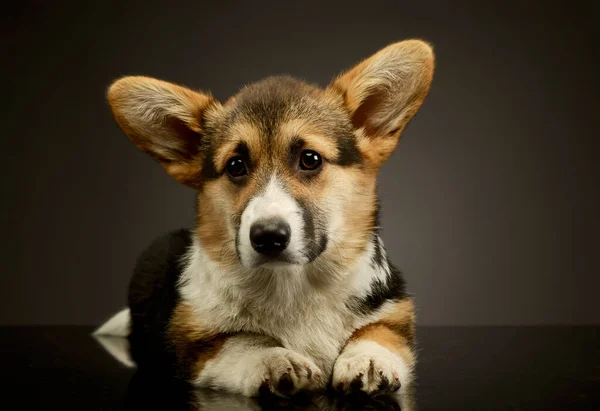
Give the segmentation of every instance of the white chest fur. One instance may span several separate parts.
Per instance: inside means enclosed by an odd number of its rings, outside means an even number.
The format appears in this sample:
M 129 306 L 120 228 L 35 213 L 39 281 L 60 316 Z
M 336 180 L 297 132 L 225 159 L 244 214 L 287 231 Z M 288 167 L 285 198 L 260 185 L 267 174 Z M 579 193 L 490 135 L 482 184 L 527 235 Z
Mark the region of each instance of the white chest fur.
M 316 287 L 308 281 L 301 269 L 276 272 L 272 270 L 255 271 L 250 273 L 241 270 L 224 272 L 209 259 L 196 242 L 187 255 L 186 268 L 182 275 L 179 288 L 183 301 L 192 306 L 202 324 L 221 332 L 253 332 L 270 336 L 278 340 L 285 347 L 309 357 L 327 374 L 331 373 L 335 361 L 347 340 L 353 331 L 372 320 L 356 314 L 345 305 L 349 296 L 363 294 L 368 290 L 362 290 L 368 283 L 363 276 L 377 274 L 365 272 L 365 265 L 357 267 L 362 278 L 348 278 L 344 284 L 338 284 L 334 287 L 328 286 Z

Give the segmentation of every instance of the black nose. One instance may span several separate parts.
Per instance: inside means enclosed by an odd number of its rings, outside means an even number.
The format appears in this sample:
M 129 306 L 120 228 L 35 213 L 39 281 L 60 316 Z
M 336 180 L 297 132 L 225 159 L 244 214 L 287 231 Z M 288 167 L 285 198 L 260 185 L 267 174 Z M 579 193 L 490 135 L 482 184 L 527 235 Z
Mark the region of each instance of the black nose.
M 277 218 L 273 218 L 273 219 L 261 220 L 254 223 L 250 229 L 250 238 L 253 248 L 260 253 L 269 256 L 274 256 L 286 249 L 290 239 L 290 227 L 284 220 Z

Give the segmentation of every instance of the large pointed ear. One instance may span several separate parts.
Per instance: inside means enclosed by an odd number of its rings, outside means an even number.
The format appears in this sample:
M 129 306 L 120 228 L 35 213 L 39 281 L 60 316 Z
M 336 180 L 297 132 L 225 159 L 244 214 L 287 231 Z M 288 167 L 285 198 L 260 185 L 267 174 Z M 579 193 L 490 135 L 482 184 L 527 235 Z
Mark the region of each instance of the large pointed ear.
M 118 124 L 131 141 L 143 151 L 149 154 L 161 164 L 169 174 L 182 183 L 198 189 L 202 166 L 203 120 L 207 110 L 221 107 L 211 96 L 173 84 L 148 77 L 134 76 L 119 79 L 110 86 L 107 96 L 111 109 Z
M 430 44 L 420 40 L 407 40 L 387 46 L 341 75 L 331 83 L 329 89 L 342 95 L 344 102 L 352 117 L 352 121 L 356 130 L 362 130 L 364 138 L 360 142 L 363 153 L 377 164 L 381 164 L 391 155 L 404 128 L 421 106 L 429 90 L 434 70 L 434 55 Z

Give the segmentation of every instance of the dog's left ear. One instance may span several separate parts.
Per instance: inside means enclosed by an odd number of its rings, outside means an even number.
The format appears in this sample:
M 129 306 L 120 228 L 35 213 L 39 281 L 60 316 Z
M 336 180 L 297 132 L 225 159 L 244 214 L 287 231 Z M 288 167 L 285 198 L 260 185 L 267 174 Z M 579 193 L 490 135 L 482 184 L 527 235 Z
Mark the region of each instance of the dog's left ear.
M 360 139 L 359 145 L 364 155 L 376 165 L 380 165 L 391 155 L 397 144 L 399 136 L 405 127 L 421 106 L 429 90 L 434 70 L 434 54 L 431 46 L 422 40 L 407 40 L 387 46 L 340 76 L 331 83 L 329 89 L 341 95 L 347 108 L 351 114 L 354 127 L 358 130 L 362 129 L 365 137 Z

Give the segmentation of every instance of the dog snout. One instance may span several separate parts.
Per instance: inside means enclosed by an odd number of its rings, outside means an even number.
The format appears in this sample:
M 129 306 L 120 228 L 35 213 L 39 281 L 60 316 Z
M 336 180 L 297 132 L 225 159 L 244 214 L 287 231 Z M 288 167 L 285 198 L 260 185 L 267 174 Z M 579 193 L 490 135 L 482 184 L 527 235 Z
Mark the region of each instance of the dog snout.
M 250 231 L 250 240 L 253 248 L 259 253 L 271 257 L 277 256 L 280 253 L 286 249 L 290 241 L 291 231 L 289 224 L 280 218 L 272 218 L 270 219 L 261 220 L 252 224 Z

